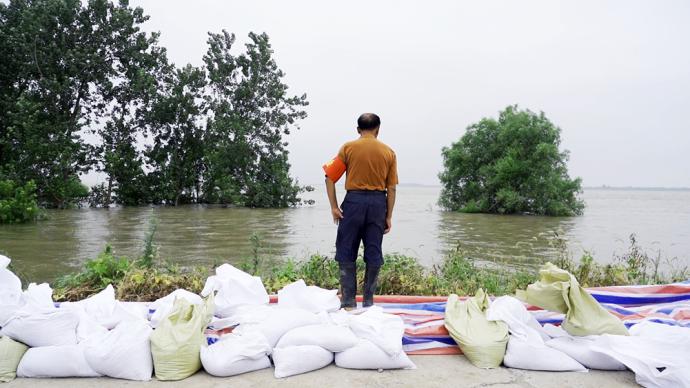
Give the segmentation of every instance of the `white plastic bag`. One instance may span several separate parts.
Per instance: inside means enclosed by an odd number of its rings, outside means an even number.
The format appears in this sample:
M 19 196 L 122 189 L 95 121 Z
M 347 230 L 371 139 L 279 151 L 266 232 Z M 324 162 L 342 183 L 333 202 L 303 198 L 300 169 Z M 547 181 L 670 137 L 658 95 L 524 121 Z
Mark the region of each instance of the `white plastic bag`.
M 254 333 L 240 334 L 232 333 L 224 336 L 216 343 L 206 346 L 202 345 L 200 355 L 202 364 L 204 368 L 209 374 L 219 377 L 227 377 L 270 367 L 271 365 L 268 356 L 271 352 L 271 348 L 266 339 L 261 333 L 253 332 Z
M 100 325 L 108 329 L 112 329 L 120 323 L 124 321 L 142 319 L 142 317 L 134 314 L 129 309 L 125 308 L 123 304 L 115 299 L 115 292 L 112 285 L 108 285 L 105 289 L 98 293 L 80 301 L 76 302 L 66 302 L 61 304 L 59 308 L 82 308 L 87 315 Z
M 572 358 L 560 351 L 549 347 L 541 343 L 535 343 L 523 340 L 513 335 L 510 335 L 507 346 L 506 353 L 503 360 L 503 364 L 507 367 L 527 370 L 550 371 L 577 371 L 584 372 L 588 370 L 585 367 Z
M 295 308 L 301 308 L 314 313 L 318 313 L 323 311 L 330 312 L 339 310 L 340 306 L 340 300 L 337 295 L 337 290 L 328 290 L 314 286 L 307 286 L 301 278 L 300 280 L 287 285 L 278 291 L 278 304 L 280 307 Z
M 607 355 L 622 363 L 635 373 L 636 381 L 641 385 L 647 387 L 690 387 L 690 329 L 676 327 L 650 322 L 643 322 L 632 327 L 630 331 L 631 336 L 607 335 L 602 335 L 592 347 L 593 350 Z
M 543 341 L 549 339 L 549 337 L 535 318 L 527 310 L 523 303 L 514 297 L 508 296 L 502 296 L 493 300 L 486 312 L 486 318 L 491 321 L 503 321 L 508 325 L 510 333 L 519 339 L 536 343 L 543 343 Z
M 38 378 L 45 377 L 98 377 L 101 375 L 91 368 L 85 358 L 82 346 L 78 345 L 69 345 L 65 346 L 48 346 L 31 348 L 26 352 L 19 365 L 17 371 L 17 376 L 22 377 Z
M 494 300 L 486 311 L 486 318 L 491 321 L 502 321 L 507 324 L 510 334 L 503 364 L 508 367 L 531 370 L 556 371 L 583 371 L 587 370 L 582 365 L 561 351 L 546 346 L 543 340 L 549 338 L 537 321 L 526 309 L 522 302 L 511 296 L 502 296 Z
M 299 327 L 289 331 L 282 336 L 275 348 L 281 348 L 304 345 L 312 345 L 319 346 L 331 352 L 341 352 L 350 348 L 358 344 L 359 340 L 348 327 L 329 324 L 320 324 Z
M 376 345 L 367 340 L 361 340 L 356 346 L 342 352 L 335 354 L 335 362 L 338 367 L 353 369 L 417 369 L 414 364 L 403 351 L 393 357 L 389 355 Z
M 257 331 L 264 335 L 268 341 L 269 344 L 273 349 L 284 334 L 298 327 L 321 323 L 317 315 L 305 310 L 288 308 L 275 307 L 270 309 L 268 315 L 261 321 L 257 323 L 242 323 L 234 330 L 241 334 Z
M 402 338 L 404 334 L 404 324 L 401 318 L 395 315 L 384 313 L 382 308 L 378 306 L 372 306 L 366 311 L 358 315 L 353 315 L 350 319 L 349 325 L 353 333 L 359 338 L 369 340 L 380 348 L 390 356 L 394 356 L 402 353 Z
M 310 345 L 294 346 L 274 349 L 272 356 L 275 366 L 274 374 L 276 378 L 281 378 L 313 371 L 327 366 L 333 362 L 334 357 L 332 352 L 318 346 Z
M 142 320 L 123 321 L 104 336 L 88 341 L 84 345 L 84 353 L 87 361 L 94 371 L 105 376 L 130 380 L 145 381 L 150 380 L 153 372 L 153 365 L 149 339 L 152 331 L 148 323 Z
M 11 317 L 11 316 L 20 306 L 22 294 L 22 288 L 20 279 L 11 271 L 7 267 L 11 261 L 7 256 L 0 255 L 0 328 L 5 321 Z
M 269 297 L 260 278 L 246 273 L 236 268 L 229 264 L 224 264 L 216 268 L 216 275 L 208 277 L 201 294 L 204 297 L 218 290 L 218 292 L 215 298 L 215 315 L 222 317 L 227 317 L 231 315 L 238 306 L 249 304 L 269 304 Z
M 24 343 L 31 347 L 73 345 L 77 343 L 77 327 L 80 320 L 78 315 L 74 311 L 55 309 L 51 310 L 30 312 L 23 308 L 14 315 L 3 327 L 1 333 L 11 338 Z
M 595 343 L 597 336 L 578 337 L 564 336 L 546 341 L 546 345 L 562 352 L 566 354 L 580 363 L 587 368 L 601 370 L 626 370 L 627 368 L 621 363 L 609 356 L 592 350 L 592 347 Z
M 23 308 L 30 309 L 46 309 L 51 310 L 56 308 L 52 296 L 53 289 L 46 283 L 38 284 L 34 283 L 30 283 L 27 289 L 22 296 Z
M 157 327 L 161 320 L 165 318 L 172 310 L 175 300 L 180 298 L 184 299 L 193 305 L 198 305 L 202 303 L 202 299 L 199 295 L 183 289 L 177 289 L 166 296 L 158 299 L 149 305 L 149 309 L 154 311 L 151 316 L 150 321 L 153 328 Z

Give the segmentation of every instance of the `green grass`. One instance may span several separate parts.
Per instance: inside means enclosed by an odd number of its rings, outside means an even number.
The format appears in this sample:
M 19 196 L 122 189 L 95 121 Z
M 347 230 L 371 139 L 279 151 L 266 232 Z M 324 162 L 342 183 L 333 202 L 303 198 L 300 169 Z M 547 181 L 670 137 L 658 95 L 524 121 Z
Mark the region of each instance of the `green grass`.
M 182 268 L 160 259 L 153 243 L 155 224 L 145 239 L 142 255 L 135 259 L 116 256 L 109 246 L 96 258 L 86 262 L 80 272 L 62 277 L 55 282 L 55 300 L 79 300 L 100 291 L 109 284 L 114 284 L 119 300 L 134 301 L 150 301 L 166 295 L 179 287 L 194 292 L 200 292 L 208 275 L 214 270 L 211 266 L 203 267 Z M 509 266 L 487 266 L 477 261 L 459 247 L 444 257 L 441 263 L 430 268 L 423 267 L 415 258 L 399 254 L 388 254 L 380 271 L 378 295 L 473 295 L 480 287 L 493 295 L 512 294 L 538 279 L 537 268 L 529 269 L 513 268 Z M 581 284 L 586 287 L 616 285 L 667 283 L 689 279 L 690 273 L 686 267 L 678 268 L 672 265 L 667 273 L 662 273 L 659 269 L 662 262 L 659 255 L 651 257 L 638 245 L 634 235 L 630 237 L 630 245 L 627 252 L 614 258 L 613 263 L 604 265 L 597 263 L 589 253 L 585 253 L 578 262 L 574 261 L 568 252 L 566 244 L 557 234 L 553 244 L 559 254 L 552 260 L 556 265 L 574 274 Z M 254 247 L 252 255 L 236 265 L 243 270 L 261 277 L 268 292 L 275 293 L 289 283 L 302 279 L 308 284 L 328 289 L 339 288 L 339 272 L 337 262 L 331 258 L 320 254 L 314 254 L 303 260 L 281 260 L 274 255 L 261 253 L 261 239 L 253 234 L 250 240 Z M 360 292 L 364 276 L 364 262 L 358 259 L 358 277 Z M 662 263 L 673 264 L 673 259 Z

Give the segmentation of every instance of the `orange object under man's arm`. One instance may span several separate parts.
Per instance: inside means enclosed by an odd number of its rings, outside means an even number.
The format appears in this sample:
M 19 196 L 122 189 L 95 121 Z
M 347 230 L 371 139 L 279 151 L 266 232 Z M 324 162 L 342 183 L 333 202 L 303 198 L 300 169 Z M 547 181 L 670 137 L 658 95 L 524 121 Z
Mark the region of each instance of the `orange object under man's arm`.
M 342 176 L 346 170 L 346 166 L 340 156 L 336 156 L 334 159 L 323 165 L 323 169 L 326 174 L 326 179 L 325 179 L 327 195 L 328 195 L 333 220 L 336 225 L 343 217 L 342 212 L 338 205 L 336 193 L 335 184 Z

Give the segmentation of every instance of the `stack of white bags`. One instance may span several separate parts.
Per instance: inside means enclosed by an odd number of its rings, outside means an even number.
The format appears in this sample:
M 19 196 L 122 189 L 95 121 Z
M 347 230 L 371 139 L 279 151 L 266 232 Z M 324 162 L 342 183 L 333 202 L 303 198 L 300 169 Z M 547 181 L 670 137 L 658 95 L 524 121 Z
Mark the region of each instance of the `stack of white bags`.
M 269 355 L 275 367 L 274 373 L 277 379 L 320 369 L 334 362 L 340 367 L 362 369 L 383 369 L 414 368 L 413 364 L 402 350 L 403 323 L 400 317 L 383 313 L 380 308 L 373 307 L 360 314 L 352 314 L 339 310 L 340 302 L 335 290 L 328 290 L 306 285 L 302 279 L 288 285 L 278 292 L 278 306 L 268 306 L 268 297 L 260 279 L 247 274 L 225 263 L 216 269 L 216 275 L 209 278 L 202 292 L 203 297 L 215 291 L 216 316 L 220 318 L 210 324 L 215 329 L 234 328 L 231 334 L 221 336 L 219 340 L 201 349 L 201 360 L 205 371 L 216 376 L 230 376 L 270 367 Z
M 202 297 L 213 296 L 213 317 L 208 325 L 212 329 L 203 343 L 196 345 L 200 357 L 194 361 L 212 375 L 225 377 L 273 367 L 275 378 L 281 378 L 320 369 L 334 362 L 338 367 L 354 369 L 415 369 L 414 365 L 402 349 L 404 325 L 400 317 L 385 313 L 377 306 L 351 312 L 339 310 L 340 303 L 335 291 L 306 285 L 301 279 L 279 290 L 277 305 L 269 305 L 269 297 L 260 278 L 247 274 L 228 264 L 218 267 L 215 275 L 208 278 L 201 296 L 185 290 L 178 290 L 150 304 L 121 302 L 116 300 L 113 287 L 109 286 L 98 294 L 78 302 L 54 304 L 49 284 L 31 284 L 23 291 L 20 280 L 8 269 L 10 259 L 0 255 L 0 355 L 12 351 L 15 358 L 0 359 L 0 381 L 14 378 L 14 364 L 19 377 L 93 377 L 100 376 L 143 381 L 151 379 L 154 367 L 150 337 L 161 322 L 169 322 L 177 300 L 192 306 L 204 304 Z M 630 329 L 630 336 L 604 335 L 576 337 L 553 325 L 541 326 L 520 301 L 509 295 L 494 300 L 486 312 L 487 320 L 505 322 L 510 333 L 503 363 L 507 367 L 543 371 L 632 370 L 639 384 L 648 387 L 690 387 L 690 329 L 648 322 L 639 323 Z
M 494 300 L 487 311 L 486 316 L 488 320 L 505 322 L 508 326 L 510 334 L 503 363 L 506 367 L 530 370 L 551 371 L 572 371 L 585 372 L 590 369 L 619 371 L 629 369 L 634 372 L 638 383 L 646 387 L 690 387 L 690 328 L 677 327 L 646 321 L 635 325 L 629 330 L 630 336 L 608 334 L 585 336 L 572 336 L 560 327 L 548 324 L 542 327 L 527 310 L 522 302 L 510 296 L 502 296 Z
M 215 275 L 208 278 L 201 296 L 185 290 L 178 290 L 149 304 L 139 303 L 124 303 L 116 300 L 113 287 L 109 286 L 98 294 L 78 302 L 67 302 L 56 305 L 52 299 L 52 290 L 48 284 L 31 284 L 23 292 L 20 281 L 7 267 L 10 259 L 0 255 L 0 336 L 29 345 L 17 368 L 17 377 L 108 377 L 144 381 L 152 379 L 153 369 L 150 337 L 154 330 L 172 312 L 175 299 L 184 299 L 192 305 L 201 305 L 204 297 L 213 294 L 215 315 L 208 327 L 230 333 L 211 338 L 200 346 L 200 362 L 209 374 L 223 377 L 236 375 L 274 366 L 277 379 L 320 369 L 334 362 L 340 367 L 360 369 L 382 369 L 415 368 L 402 349 L 403 323 L 399 317 L 385 313 L 377 307 L 351 313 L 339 310 L 340 302 L 335 290 L 327 290 L 307 285 L 301 280 L 280 289 L 278 305 L 269 305 L 269 297 L 260 278 L 248 274 L 228 264 L 217 267 Z

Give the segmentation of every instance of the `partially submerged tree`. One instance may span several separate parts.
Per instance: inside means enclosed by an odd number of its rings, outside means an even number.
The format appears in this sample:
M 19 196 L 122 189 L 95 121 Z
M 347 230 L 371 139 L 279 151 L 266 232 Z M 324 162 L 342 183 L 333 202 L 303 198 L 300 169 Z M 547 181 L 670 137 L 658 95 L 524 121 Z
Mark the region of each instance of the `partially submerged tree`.
M 204 191 L 207 202 L 229 203 L 253 207 L 286 207 L 299 203 L 298 193 L 302 190 L 289 174 L 287 143 L 283 136 L 298 128 L 297 121 L 306 117 L 306 113 L 302 108 L 307 105 L 306 95 L 292 96 L 288 94 L 288 87 L 283 81 L 284 73 L 277 67 L 267 35 L 250 33 L 245 53 L 235 56 L 231 52 L 235 37 L 224 30 L 221 34 L 209 34 L 209 49 L 204 57 L 210 91 L 210 108 L 213 114 L 208 123 L 205 139 L 206 149 L 205 160 Z
M 176 205 L 196 201 L 199 193 L 199 179 L 201 175 L 204 152 L 203 143 L 203 117 L 206 107 L 203 97 L 205 79 L 203 70 L 187 64 L 185 68 L 176 70 L 173 76 L 164 86 L 164 91 L 160 93 L 152 108 L 149 120 L 154 143 L 148 147 L 147 154 L 153 171 L 149 174 L 155 201 Z
M 537 114 L 528 110 L 520 110 L 516 105 L 508 107 L 500 113 L 498 119 L 486 118 L 468 127 L 466 132 L 459 141 L 443 149 L 444 169 L 439 176 L 443 188 L 439 202 L 446 209 L 458 211 L 509 214 L 532 214 L 559 216 L 580 215 L 584 208 L 584 202 L 577 197 L 581 190 L 581 178 L 571 179 L 568 175 L 567 167 L 568 151 L 559 151 L 561 130 L 548 120 L 543 113 Z
M 235 37 L 226 32 L 210 35 L 208 51 L 204 58 L 205 68 L 186 67 L 177 69 L 167 61 L 164 48 L 158 47 L 158 34 L 140 31 L 147 18 L 141 8 L 131 8 L 127 0 L 112 1 L 106 0 L 14 0 L 0 5 L 0 180 L 13 180 L 18 185 L 31 181 L 35 182 L 38 201 L 44 206 L 65 208 L 81 202 L 86 198 L 87 189 L 80 181 L 80 175 L 95 170 L 106 175 L 106 184 L 94 186 L 90 205 L 108 207 L 113 201 L 122 204 L 211 202 L 257 207 L 283 207 L 299 203 L 298 193 L 302 190 L 289 175 L 287 143 L 284 138 L 305 116 L 306 96 L 290 96 L 266 35 L 251 33 L 244 51 L 236 55 L 229 52 Z M 97 135 L 97 142 L 85 142 L 85 132 Z M 148 137 L 148 147 L 144 153 L 143 139 Z

